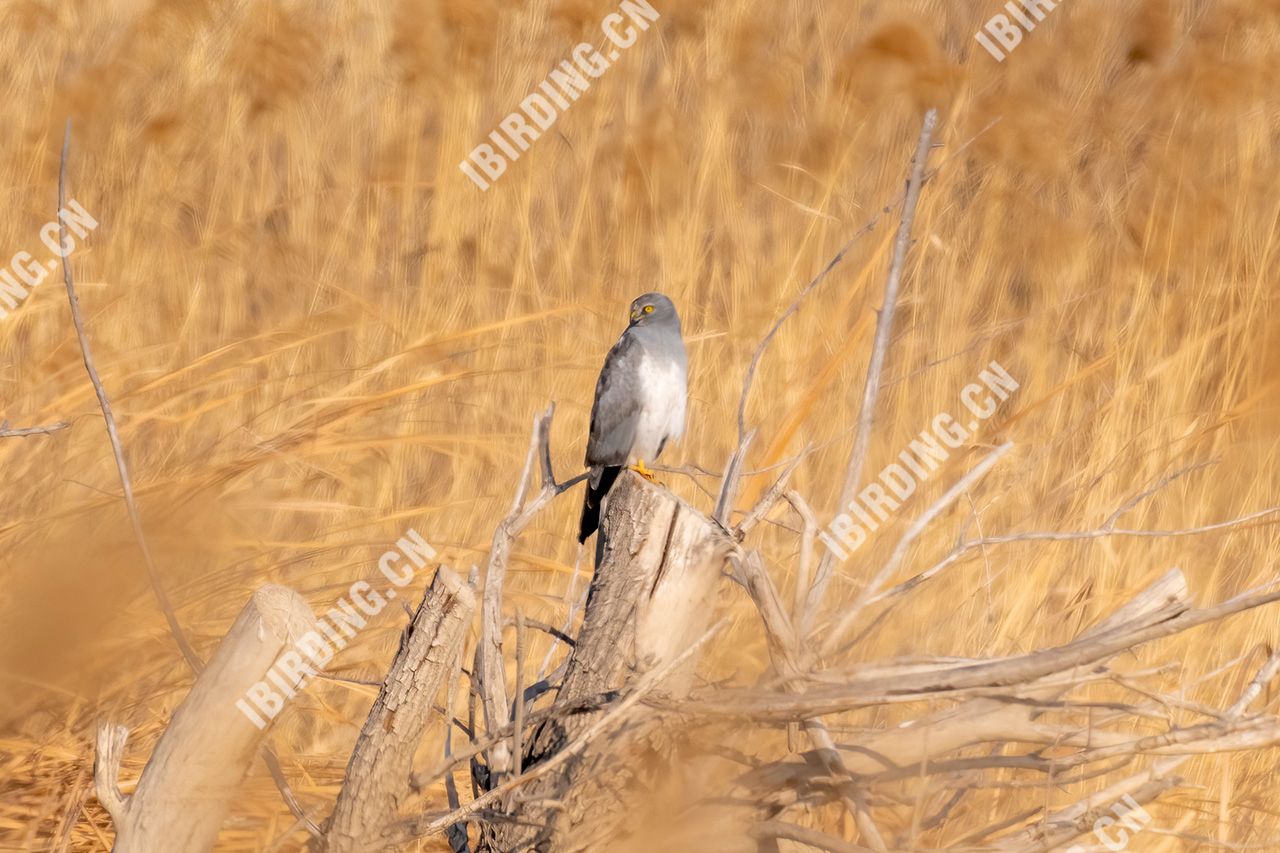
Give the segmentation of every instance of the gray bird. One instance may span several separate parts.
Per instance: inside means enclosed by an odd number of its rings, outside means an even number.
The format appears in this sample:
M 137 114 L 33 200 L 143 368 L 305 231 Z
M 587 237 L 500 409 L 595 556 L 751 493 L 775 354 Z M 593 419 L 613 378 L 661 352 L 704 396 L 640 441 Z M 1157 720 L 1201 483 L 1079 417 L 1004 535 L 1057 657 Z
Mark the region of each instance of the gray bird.
M 687 397 L 687 362 L 679 318 L 672 300 L 660 293 L 650 292 L 639 297 L 630 305 L 630 324 L 607 355 L 597 383 L 585 460 L 590 472 L 580 523 L 579 542 L 583 542 L 598 529 L 601 505 L 623 467 L 633 464 L 638 474 L 652 478 L 644 463 L 656 461 L 667 442 L 683 435 Z

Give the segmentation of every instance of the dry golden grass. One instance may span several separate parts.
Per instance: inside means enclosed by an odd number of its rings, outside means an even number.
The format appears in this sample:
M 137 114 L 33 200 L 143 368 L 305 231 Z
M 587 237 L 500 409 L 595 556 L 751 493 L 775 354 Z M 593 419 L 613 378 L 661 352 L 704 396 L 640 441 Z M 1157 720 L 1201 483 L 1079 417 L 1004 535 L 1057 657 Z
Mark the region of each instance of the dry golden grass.
M 608 0 L 385 0 L 360 5 L 299 0 L 76 2 L 21 0 L 1 5 L 3 256 L 29 248 L 53 211 L 61 122 L 75 118 L 70 193 L 103 223 L 74 259 L 90 335 L 124 435 L 145 524 L 181 620 L 206 656 L 255 585 L 276 580 L 325 607 L 410 525 L 462 569 L 479 560 L 514 487 L 532 414 L 558 400 L 552 446 L 561 473 L 578 468 L 595 374 L 634 294 L 661 288 L 681 306 L 690 347 L 690 429 L 664 462 L 720 468 L 734 446 L 737 394 L 754 343 L 840 244 L 899 191 L 924 108 L 943 108 L 939 177 L 925 190 L 869 468 L 878 470 L 995 357 L 1024 387 L 951 466 L 952 478 L 1002 435 L 1018 446 L 972 496 L 985 532 L 1093 527 L 1153 479 L 1192 461 L 1216 460 L 1133 512 L 1133 525 L 1181 528 L 1280 503 L 1275 265 L 1280 204 L 1280 4 L 1258 0 L 1072 0 L 1000 65 L 971 39 L 999 2 L 703 0 L 656 4 L 664 17 L 489 193 L 480 193 L 456 165 L 615 4 Z M 50 279 L 0 329 L 0 416 L 21 427 L 66 418 L 74 427 L 54 436 L 0 441 L 0 699 L 0 848 L 102 850 L 112 827 L 91 794 L 92 729 L 100 717 L 134 726 L 125 778 L 135 776 L 190 680 L 150 593 L 125 517 L 110 452 L 58 283 Z M 1201 600 L 1216 600 L 1275 577 L 1280 532 L 1266 522 L 1234 532 L 1171 540 L 1113 540 L 995 548 L 917 591 L 856 655 L 1007 653 L 1061 640 L 1172 565 L 1182 566 Z M 870 234 L 777 337 L 762 365 L 748 417 L 761 430 L 749 464 L 760 467 L 815 446 L 794 483 L 827 518 L 839 489 L 888 254 L 889 228 Z M 1151 809 L 1156 827 L 1241 843 L 1280 837 L 1273 751 L 1197 760 L 1189 786 Z M 272 738 L 307 808 L 326 815 L 373 689 L 320 681 L 284 715 Z M 560 621 L 575 556 L 576 492 L 566 496 L 519 542 L 509 603 L 544 621 Z M 1143 651 L 1142 662 L 1183 659 L 1189 680 L 1277 640 L 1273 608 Z M 303 839 L 259 766 L 224 829 L 222 850 L 294 849 Z M 1071 796 L 1042 786 L 977 795 L 919 843 L 941 846 L 1003 815 Z M 768 660 L 748 607 L 726 591 L 736 630 L 714 655 L 714 668 L 750 679 Z M 376 679 L 388 664 L 403 618 L 388 611 L 334 665 L 340 675 Z M 845 599 L 902 527 L 900 518 L 846 566 L 831 593 Z M 943 553 L 974 510 L 964 504 L 912 551 L 916 569 Z M 761 536 L 779 574 L 790 566 L 795 540 L 777 528 Z M 1135 850 L 1191 850 L 1191 842 L 1146 832 Z M 1197 699 L 1218 702 L 1239 686 L 1218 677 L 1196 687 Z M 670 485 L 709 505 L 685 477 Z M 909 521 L 941 479 L 901 514 Z

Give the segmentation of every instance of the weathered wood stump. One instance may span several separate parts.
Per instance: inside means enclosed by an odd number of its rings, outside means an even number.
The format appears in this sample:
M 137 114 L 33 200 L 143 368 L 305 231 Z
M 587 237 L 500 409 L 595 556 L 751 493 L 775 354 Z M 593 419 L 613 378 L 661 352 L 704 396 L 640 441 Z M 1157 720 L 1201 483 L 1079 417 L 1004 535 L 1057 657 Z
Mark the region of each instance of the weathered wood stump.
M 624 691 L 646 673 L 672 661 L 710 628 L 725 555 L 733 544 L 724 529 L 671 492 L 625 471 L 608 497 L 601 524 L 597 566 L 588 594 L 584 620 L 556 701 L 582 700 L 611 691 Z M 621 760 L 616 738 L 607 756 L 590 750 L 520 792 L 519 824 L 490 824 L 482 834 L 479 850 L 573 850 L 595 838 L 624 835 L 628 808 L 623 799 L 633 769 Z M 550 720 L 535 731 L 525 752 L 525 767 L 531 767 L 555 754 L 598 717 L 599 711 Z M 667 677 L 662 692 L 679 697 L 691 687 L 694 661 L 690 659 Z M 639 749 L 659 747 L 660 735 L 651 725 L 630 728 L 625 736 Z M 547 809 L 538 801 L 554 798 L 557 808 Z

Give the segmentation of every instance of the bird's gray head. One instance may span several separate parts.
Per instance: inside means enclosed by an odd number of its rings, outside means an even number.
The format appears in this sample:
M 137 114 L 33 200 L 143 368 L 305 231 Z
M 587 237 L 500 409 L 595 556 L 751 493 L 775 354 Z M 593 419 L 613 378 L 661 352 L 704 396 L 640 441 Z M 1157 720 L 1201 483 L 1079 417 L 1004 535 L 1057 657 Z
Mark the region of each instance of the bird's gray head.
M 657 292 L 650 292 L 639 297 L 633 301 L 630 307 L 630 326 L 641 326 L 674 324 L 678 331 L 680 325 L 678 315 L 672 301 L 666 296 Z

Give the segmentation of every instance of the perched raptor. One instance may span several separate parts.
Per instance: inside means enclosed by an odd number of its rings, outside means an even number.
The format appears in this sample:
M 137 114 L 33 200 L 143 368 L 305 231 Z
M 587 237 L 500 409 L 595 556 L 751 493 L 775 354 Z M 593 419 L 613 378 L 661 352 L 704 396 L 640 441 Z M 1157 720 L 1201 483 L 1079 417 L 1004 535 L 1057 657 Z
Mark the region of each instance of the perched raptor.
M 633 464 L 640 475 L 650 476 L 644 464 L 656 460 L 669 440 L 677 439 L 683 434 L 687 396 L 687 363 L 679 318 L 671 299 L 654 291 L 638 297 L 630 306 L 630 324 L 607 355 L 597 383 L 585 461 L 590 470 L 580 523 L 579 542 L 583 542 L 598 529 L 601 505 L 623 467 Z

